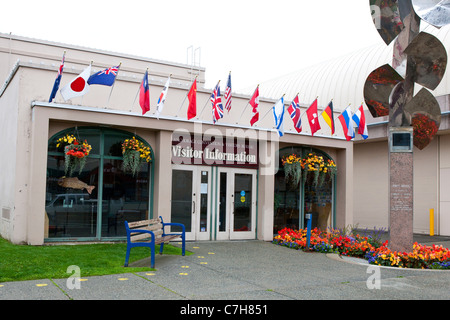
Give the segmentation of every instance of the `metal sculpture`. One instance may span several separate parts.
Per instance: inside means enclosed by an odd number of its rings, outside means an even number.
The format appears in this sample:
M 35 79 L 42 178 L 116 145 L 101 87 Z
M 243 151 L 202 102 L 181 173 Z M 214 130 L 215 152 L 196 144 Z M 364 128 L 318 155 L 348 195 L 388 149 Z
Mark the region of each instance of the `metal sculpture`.
M 369 75 L 364 86 L 364 99 L 373 117 L 389 116 L 389 181 L 390 207 L 389 211 L 390 247 L 393 251 L 411 251 L 413 244 L 413 144 L 420 150 L 428 146 L 438 131 L 441 119 L 441 109 L 436 99 L 429 90 L 434 90 L 442 80 L 447 64 L 447 53 L 440 40 L 428 33 L 420 32 L 420 23 L 422 19 L 438 28 L 450 23 L 450 0 L 369 0 L 375 25 L 387 46 L 393 42 L 393 63 L 380 66 Z M 416 83 L 423 87 L 417 93 L 414 89 Z
M 374 22 L 382 38 L 388 45 L 394 40 L 392 66 L 387 64 L 378 68 L 371 73 L 367 79 L 364 88 L 364 98 L 367 106 L 373 117 L 390 116 L 389 123 L 390 127 L 412 127 L 415 117 L 428 118 L 424 125 L 431 123 L 439 128 L 442 113 L 434 96 L 423 91 L 428 89 L 433 90 L 439 85 L 445 72 L 447 64 L 447 52 L 439 39 L 428 33 L 420 32 L 420 17 L 416 14 L 415 10 L 419 11 L 427 22 L 440 26 L 450 23 L 450 15 L 442 15 L 443 12 L 450 13 L 450 0 L 437 1 L 433 0 L 370 0 Z M 413 127 L 414 145 L 421 150 L 427 146 L 437 132 L 428 129 L 429 135 L 425 142 L 421 134 L 419 138 L 419 131 L 425 131 L 417 125 Z M 415 83 L 424 87 L 419 95 L 414 96 L 414 87 Z M 414 104 L 414 108 L 406 107 Z M 415 100 L 420 98 L 420 102 Z

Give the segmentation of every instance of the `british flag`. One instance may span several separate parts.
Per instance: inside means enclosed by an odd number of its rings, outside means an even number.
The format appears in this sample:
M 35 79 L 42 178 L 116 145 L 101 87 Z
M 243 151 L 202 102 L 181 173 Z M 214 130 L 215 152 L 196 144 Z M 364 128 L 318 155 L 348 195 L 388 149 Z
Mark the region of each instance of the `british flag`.
M 225 107 L 228 112 L 230 112 L 231 106 L 232 97 L 231 80 L 231 74 L 230 72 L 228 79 L 227 84 L 224 95 L 225 101 Z
M 96 84 L 101 85 L 112 86 L 114 83 L 119 70 L 119 66 L 115 66 L 117 67 L 111 67 L 97 72 L 90 76 L 88 80 L 88 84 L 91 85 Z
M 220 92 L 220 87 L 218 82 L 211 96 L 212 109 L 213 117 L 213 122 L 216 123 L 219 119 L 223 117 L 223 113 L 224 111 L 221 99 Z
M 298 94 L 294 99 L 291 104 L 288 108 L 288 111 L 292 120 L 294 124 L 294 127 L 298 133 L 302 131 L 301 119 L 299 102 L 298 98 Z

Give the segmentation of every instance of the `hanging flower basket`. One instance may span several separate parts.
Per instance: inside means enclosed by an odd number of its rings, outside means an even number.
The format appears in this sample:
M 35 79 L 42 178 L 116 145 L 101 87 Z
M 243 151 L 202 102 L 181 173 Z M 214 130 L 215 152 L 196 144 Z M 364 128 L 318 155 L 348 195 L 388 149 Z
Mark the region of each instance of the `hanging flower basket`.
M 286 181 L 292 185 L 293 187 L 297 187 L 300 181 L 302 174 L 302 169 L 301 164 L 302 158 L 294 154 L 292 154 L 282 158 L 282 164 L 284 168 L 285 176 Z
M 337 172 L 336 165 L 333 160 L 329 159 L 325 160 L 323 156 L 313 153 L 309 153 L 306 157 L 302 159 L 302 170 L 304 171 L 303 178 L 303 182 L 310 181 L 311 184 L 317 187 L 320 187 L 324 181 L 331 179 Z
M 56 148 L 59 150 L 63 148 L 64 152 L 65 162 L 65 175 L 71 176 L 77 167 L 79 168 L 79 174 L 81 173 L 84 167 L 86 162 L 86 158 L 89 154 L 92 148 L 87 142 L 86 140 L 80 144 L 79 140 L 75 136 L 71 135 L 67 135 L 57 140 Z
M 306 157 L 302 158 L 294 154 L 289 155 L 282 158 L 282 163 L 284 168 L 286 181 L 296 188 L 300 182 L 304 183 L 308 182 L 317 187 L 322 185 L 326 181 L 332 178 L 337 172 L 336 164 L 330 159 L 324 160 L 323 156 L 313 153 L 309 153 Z
M 324 162 L 323 157 L 318 155 L 314 153 L 309 153 L 306 157 L 302 159 L 301 164 L 302 170 L 304 171 L 303 178 L 303 182 L 310 181 L 314 186 L 318 186 L 319 176 L 324 166 Z
M 151 152 L 149 147 L 145 146 L 143 142 L 139 141 L 134 137 L 131 139 L 127 139 L 122 143 L 122 147 L 123 161 L 122 167 L 125 172 L 131 172 L 134 177 L 142 163 L 151 161 Z

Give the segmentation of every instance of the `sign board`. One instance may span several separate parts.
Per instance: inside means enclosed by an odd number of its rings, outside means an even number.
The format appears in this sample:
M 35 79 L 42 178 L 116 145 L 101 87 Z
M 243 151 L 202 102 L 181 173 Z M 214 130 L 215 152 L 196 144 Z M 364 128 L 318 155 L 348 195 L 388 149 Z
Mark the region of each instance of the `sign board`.
M 191 134 L 187 135 L 183 133 L 178 134 L 174 133 L 172 137 L 171 156 L 173 164 L 206 165 L 211 165 L 239 167 L 254 169 L 258 169 L 258 144 L 256 140 L 251 140 L 247 138 L 225 137 L 210 137 L 206 136 L 198 137 Z

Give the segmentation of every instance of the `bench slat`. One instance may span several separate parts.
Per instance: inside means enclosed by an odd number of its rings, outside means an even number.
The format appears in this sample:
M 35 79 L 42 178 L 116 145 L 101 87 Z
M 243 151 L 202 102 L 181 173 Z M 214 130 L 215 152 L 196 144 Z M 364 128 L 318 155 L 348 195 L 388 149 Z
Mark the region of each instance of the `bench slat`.
M 147 238 L 151 238 L 151 234 L 145 233 L 133 233 L 132 231 L 130 239 L 132 241 L 130 242 L 135 242 L 135 241 Z M 156 230 L 158 231 L 154 231 L 155 236 L 156 240 L 161 237 L 162 233 L 163 235 L 163 230 Z
M 155 218 L 157 219 L 146 220 L 130 222 L 128 224 L 130 229 L 133 228 L 139 227 L 140 226 L 151 225 L 159 223 L 161 223 L 161 221 L 159 218 Z
M 166 244 L 170 242 L 170 241 L 181 237 L 178 235 L 169 235 L 171 236 L 167 236 L 156 238 L 155 243 L 156 244 L 160 244 L 164 242 Z M 147 240 L 143 241 L 139 241 L 142 242 L 150 242 L 150 238 L 149 240 L 148 237 L 143 237 L 142 239 L 146 239 L 147 238 Z

